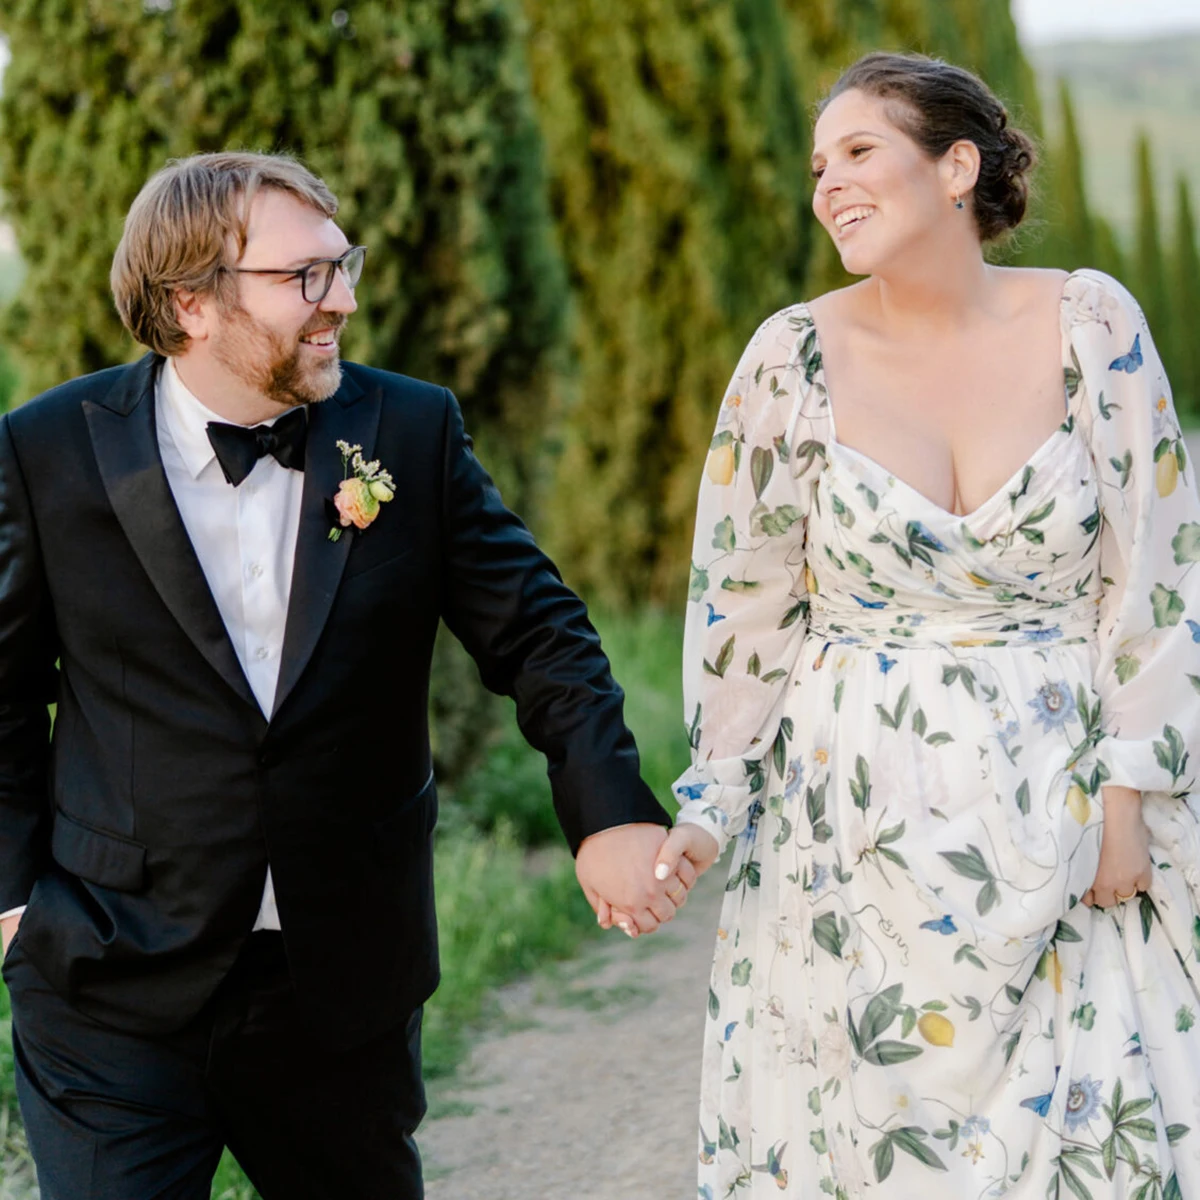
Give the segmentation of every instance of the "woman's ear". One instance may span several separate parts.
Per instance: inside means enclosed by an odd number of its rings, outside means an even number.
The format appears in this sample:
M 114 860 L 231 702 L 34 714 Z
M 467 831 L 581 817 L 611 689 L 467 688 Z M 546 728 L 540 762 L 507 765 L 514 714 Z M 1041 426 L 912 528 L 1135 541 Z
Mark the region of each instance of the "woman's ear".
M 942 175 L 951 199 L 960 199 L 968 194 L 975 186 L 978 180 L 980 165 L 980 153 L 975 143 L 967 139 L 960 139 L 947 150 L 941 161 Z

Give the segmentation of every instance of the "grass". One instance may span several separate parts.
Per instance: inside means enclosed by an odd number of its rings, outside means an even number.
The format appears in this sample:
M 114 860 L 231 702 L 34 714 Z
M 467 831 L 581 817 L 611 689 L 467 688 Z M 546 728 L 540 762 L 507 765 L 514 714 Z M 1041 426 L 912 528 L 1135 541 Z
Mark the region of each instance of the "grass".
M 547 961 L 569 956 L 597 930 L 591 912 L 575 882 L 572 862 L 554 822 L 543 759 L 524 743 L 511 720 L 492 746 L 482 766 L 445 799 L 443 829 L 436 848 L 436 882 L 443 983 L 425 1010 L 424 1071 L 429 1079 L 447 1078 L 460 1065 L 476 1030 L 489 1018 L 488 997 L 495 987 Z M 682 618 L 651 611 L 630 617 L 593 614 L 607 652 L 627 695 L 626 715 L 642 753 L 644 778 L 665 802 L 671 783 L 687 762 L 678 682 Z M 0 1200 L 31 1200 L 31 1173 L 17 1114 L 13 1089 L 7 994 L 0 989 Z M 214 1180 L 211 1200 L 257 1200 L 257 1194 L 227 1153 Z M 544 847 L 531 855 L 530 843 Z

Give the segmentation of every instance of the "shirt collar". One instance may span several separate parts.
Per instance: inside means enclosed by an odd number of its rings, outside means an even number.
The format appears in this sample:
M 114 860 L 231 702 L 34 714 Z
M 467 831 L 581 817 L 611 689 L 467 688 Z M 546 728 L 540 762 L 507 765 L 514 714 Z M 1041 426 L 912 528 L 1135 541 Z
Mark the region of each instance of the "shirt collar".
M 167 358 L 158 380 L 159 411 L 164 416 L 169 434 L 186 468 L 193 479 L 197 478 L 216 457 L 207 433 L 208 422 L 232 423 L 204 405 L 186 386 L 179 375 L 173 358 Z M 278 416 L 256 424 L 273 425 Z

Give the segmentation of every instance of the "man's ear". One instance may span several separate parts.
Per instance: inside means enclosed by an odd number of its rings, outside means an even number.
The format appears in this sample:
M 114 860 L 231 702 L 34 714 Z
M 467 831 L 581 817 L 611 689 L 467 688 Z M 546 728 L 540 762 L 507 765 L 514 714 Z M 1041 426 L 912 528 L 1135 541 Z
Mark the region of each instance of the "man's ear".
M 196 293 L 182 288 L 176 288 L 172 294 L 177 322 L 192 341 L 205 340 L 211 332 L 211 312 L 210 305 Z

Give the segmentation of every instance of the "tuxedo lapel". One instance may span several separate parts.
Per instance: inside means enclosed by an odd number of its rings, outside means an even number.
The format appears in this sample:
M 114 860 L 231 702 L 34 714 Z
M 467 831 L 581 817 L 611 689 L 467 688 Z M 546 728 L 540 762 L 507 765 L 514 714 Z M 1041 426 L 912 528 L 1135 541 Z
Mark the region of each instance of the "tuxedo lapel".
M 273 712 L 277 713 L 302 674 L 315 649 L 328 618 L 353 541 L 360 533 L 350 528 L 335 542 L 328 539 L 333 524 L 329 506 L 344 476 L 342 458 L 336 444 L 339 440 L 362 447 L 364 459 L 373 457 L 381 410 L 381 398 L 377 387 L 366 393 L 346 374 L 339 390 L 330 400 L 310 405 L 303 494 L 285 634 Z
M 103 484 L 113 510 L 141 564 L 167 608 L 203 656 L 243 700 L 259 714 L 260 710 L 236 655 L 194 549 L 188 537 L 164 471 L 158 445 L 155 414 L 155 377 L 161 360 L 149 354 L 127 371 L 111 392 L 98 401 L 85 401 L 83 406 Z

